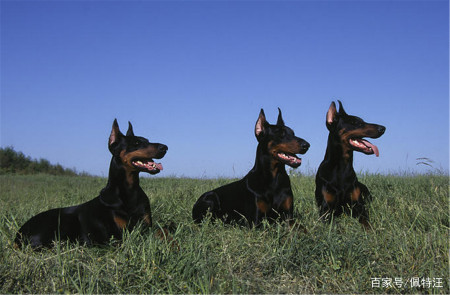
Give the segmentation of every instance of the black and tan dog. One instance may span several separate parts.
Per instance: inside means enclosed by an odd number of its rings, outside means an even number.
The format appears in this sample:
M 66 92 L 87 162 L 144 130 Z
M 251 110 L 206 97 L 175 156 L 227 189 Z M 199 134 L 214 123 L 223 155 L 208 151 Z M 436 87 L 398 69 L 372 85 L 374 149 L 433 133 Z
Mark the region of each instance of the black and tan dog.
M 89 245 L 96 244 L 104 244 L 109 242 L 111 238 L 121 240 L 123 229 L 131 229 L 141 222 L 146 226 L 150 227 L 152 223 L 149 199 L 142 189 L 139 184 L 139 172 L 146 172 L 152 174 L 157 174 L 163 169 L 161 164 L 155 163 L 152 159 L 160 159 L 165 155 L 168 149 L 166 145 L 157 143 L 150 143 L 147 139 L 134 135 L 131 123 L 125 136 L 120 132 L 117 120 L 114 121 L 109 139 L 109 149 L 112 154 L 108 182 L 105 188 L 101 191 L 99 196 L 85 203 L 71 207 L 51 209 L 34 216 L 21 227 L 14 242 L 16 247 L 29 243 L 33 248 L 48 247 L 56 240 L 63 240 L 78 241 Z
M 329 131 L 328 143 L 325 156 L 318 170 L 316 177 L 316 189 L 315 194 L 317 206 L 319 207 L 321 217 L 330 221 L 330 215 L 339 216 L 344 212 L 350 213 L 360 221 L 366 228 L 370 227 L 367 211 L 364 204 L 372 198 L 367 187 L 358 181 L 356 174 L 353 168 L 353 151 L 361 152 L 368 155 L 375 154 L 378 158 L 379 154 L 378 148 L 367 140 L 363 139 L 364 137 L 377 138 L 384 134 L 386 127 L 379 125 L 366 123 L 359 117 L 348 115 L 343 108 L 342 104 L 339 100 L 339 112 L 337 112 L 336 105 L 332 102 L 326 116 L 326 125 Z
M 192 214 L 195 222 L 200 223 L 210 211 L 212 218 L 222 219 L 225 223 L 237 222 L 251 226 L 259 225 L 263 219 L 273 220 L 286 220 L 291 221 L 293 216 L 293 194 L 291 189 L 290 180 L 285 169 L 286 164 L 294 168 L 301 166 L 301 160 L 295 154 L 304 154 L 310 146 L 308 142 L 294 135 L 294 131 L 285 125 L 279 109 L 277 125 L 272 125 L 267 122 L 262 108 L 255 127 L 255 135 L 258 141 L 255 164 L 253 168 L 243 179 L 215 189 L 202 195 L 194 205 Z

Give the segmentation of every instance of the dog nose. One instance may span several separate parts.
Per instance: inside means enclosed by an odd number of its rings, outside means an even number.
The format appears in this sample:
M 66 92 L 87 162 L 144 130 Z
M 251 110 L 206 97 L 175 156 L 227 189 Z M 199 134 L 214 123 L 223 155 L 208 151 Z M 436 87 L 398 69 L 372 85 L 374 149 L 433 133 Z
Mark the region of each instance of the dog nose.
M 303 140 L 300 145 L 302 150 L 303 151 L 305 152 L 309 149 L 310 145 L 309 143 Z
M 380 134 L 380 135 L 384 134 L 384 133 L 386 129 L 386 127 L 379 125 L 378 127 L 378 131 Z
M 168 148 L 167 146 L 163 144 L 159 144 L 158 147 L 159 152 L 167 152 Z

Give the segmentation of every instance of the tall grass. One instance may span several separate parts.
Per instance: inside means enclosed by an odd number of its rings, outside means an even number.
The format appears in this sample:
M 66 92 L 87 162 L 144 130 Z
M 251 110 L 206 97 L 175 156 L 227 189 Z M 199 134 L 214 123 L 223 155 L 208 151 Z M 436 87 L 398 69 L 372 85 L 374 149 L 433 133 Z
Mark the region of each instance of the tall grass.
M 207 221 L 201 226 L 194 225 L 191 219 L 192 205 L 203 192 L 232 181 L 228 179 L 205 180 L 172 178 L 146 178 L 141 180 L 142 187 L 151 200 L 154 228 L 172 222 L 176 224 L 176 231 L 172 234 L 179 247 L 173 247 L 170 241 L 161 241 L 152 234 L 141 234 L 139 230 L 125 233 L 124 242 L 102 247 L 91 247 L 61 242 L 53 249 L 34 252 L 29 248 L 16 251 L 12 246 L 16 231 L 29 217 L 49 208 L 79 204 L 96 196 L 107 181 L 101 178 L 36 175 L 24 176 L 0 175 L 0 248 L 0 293 L 267 293 L 449 293 L 449 177 L 436 175 L 401 177 L 366 174 L 359 179 L 368 186 L 374 196 L 369 212 L 374 230 L 366 233 L 354 218 L 343 216 L 330 225 L 319 221 L 314 199 L 314 177 L 291 177 L 295 200 L 295 216 L 308 232 L 288 228 L 281 224 L 271 225 L 265 224 L 259 229 L 250 229 Z M 437 280 L 437 286 L 410 286 L 413 278 Z M 391 287 L 371 286 L 375 278 L 392 279 Z M 396 277 L 404 282 L 400 287 L 393 284 Z

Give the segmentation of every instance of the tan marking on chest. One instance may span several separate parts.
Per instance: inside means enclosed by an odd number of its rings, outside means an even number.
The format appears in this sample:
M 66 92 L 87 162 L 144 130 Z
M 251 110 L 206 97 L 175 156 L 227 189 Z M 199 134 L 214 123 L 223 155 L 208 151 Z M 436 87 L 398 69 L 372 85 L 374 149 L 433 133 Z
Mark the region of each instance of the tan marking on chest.
M 114 221 L 118 228 L 123 229 L 125 229 L 127 226 L 127 221 L 123 218 L 118 216 L 114 216 Z
M 143 217 L 143 219 L 144 223 L 151 226 L 152 222 L 151 217 L 149 213 L 145 213 Z
M 267 202 L 263 201 L 262 202 L 261 200 L 256 202 L 257 204 L 257 206 L 260 212 L 265 214 L 266 213 L 269 211 L 270 207 L 270 206 Z
M 351 200 L 354 201 L 358 201 L 360 199 L 361 191 L 359 187 L 356 187 L 351 193 Z
M 282 208 L 287 211 L 291 210 L 293 203 L 293 197 L 291 196 L 287 197 L 282 203 Z
M 322 190 L 322 194 L 324 198 L 324 199 L 327 203 L 331 203 L 335 201 L 335 195 L 334 195 L 330 193 L 324 188 Z

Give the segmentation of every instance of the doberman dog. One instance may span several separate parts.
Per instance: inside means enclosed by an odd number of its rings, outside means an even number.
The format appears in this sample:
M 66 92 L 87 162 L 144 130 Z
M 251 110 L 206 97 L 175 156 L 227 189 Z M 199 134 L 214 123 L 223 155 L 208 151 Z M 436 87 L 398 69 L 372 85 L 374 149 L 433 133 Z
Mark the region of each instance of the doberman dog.
M 337 112 L 335 103 L 332 101 L 326 116 L 326 125 L 329 131 L 326 153 L 324 159 L 320 165 L 316 177 L 316 187 L 315 194 L 317 206 L 319 207 L 320 215 L 325 220 L 330 220 L 330 215 L 338 216 L 344 213 L 351 213 L 353 217 L 358 218 L 360 223 L 366 228 L 370 228 L 368 214 L 365 205 L 366 201 L 370 201 L 372 197 L 367 187 L 358 181 L 356 174 L 353 168 L 353 151 L 357 151 L 368 155 L 375 154 L 378 158 L 379 154 L 378 148 L 367 140 L 363 139 L 364 137 L 377 138 L 383 135 L 386 129 L 384 126 L 366 123 L 359 117 L 348 115 L 345 111 L 339 100 L 339 112 Z
M 151 227 L 152 222 L 149 199 L 142 189 L 139 184 L 139 172 L 145 172 L 155 174 L 159 173 L 163 168 L 160 163 L 155 163 L 153 159 L 160 159 L 165 155 L 168 149 L 166 145 L 158 143 L 150 143 L 146 138 L 135 136 L 131 122 L 125 136 L 120 132 L 117 120 L 114 120 L 108 146 L 112 156 L 109 171 L 109 177 L 106 187 L 100 192 L 99 196 L 85 203 L 71 207 L 51 209 L 34 216 L 21 227 L 15 239 L 15 248 L 25 244 L 30 244 L 33 248 L 50 247 L 55 240 L 79 241 L 88 245 L 108 243 L 113 238 L 121 241 L 123 229 L 131 230 L 139 223 L 146 227 Z
M 285 165 L 295 168 L 301 166 L 301 160 L 295 154 L 305 154 L 310 145 L 303 139 L 296 137 L 293 130 L 285 126 L 280 109 L 276 126 L 267 123 L 263 109 L 261 109 L 255 128 L 255 133 L 258 143 L 254 167 L 249 172 L 243 179 L 228 184 L 203 194 L 194 205 L 192 213 L 195 222 L 200 224 L 210 211 L 212 219 L 219 219 L 226 223 L 234 222 L 252 227 L 260 225 L 264 218 L 271 222 L 278 220 L 292 222 L 293 214 L 293 195 L 289 177 L 286 172 Z

